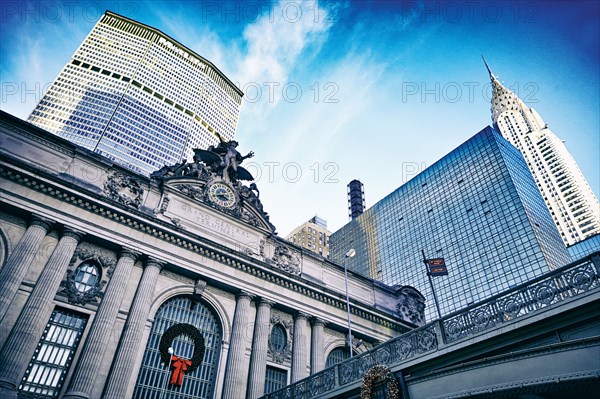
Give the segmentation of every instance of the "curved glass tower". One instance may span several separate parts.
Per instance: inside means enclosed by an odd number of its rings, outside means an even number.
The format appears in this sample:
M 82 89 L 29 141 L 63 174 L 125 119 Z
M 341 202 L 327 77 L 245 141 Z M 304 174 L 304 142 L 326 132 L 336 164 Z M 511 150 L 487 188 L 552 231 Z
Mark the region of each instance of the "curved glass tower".
M 210 62 L 156 29 L 107 11 L 97 23 L 56 79 L 29 117 L 29 122 L 105 156 L 122 165 L 143 174 L 148 174 L 166 164 L 171 165 L 193 156 L 193 148 L 204 148 L 218 142 L 213 132 L 217 132 L 226 140 L 232 140 L 236 130 L 243 93 Z

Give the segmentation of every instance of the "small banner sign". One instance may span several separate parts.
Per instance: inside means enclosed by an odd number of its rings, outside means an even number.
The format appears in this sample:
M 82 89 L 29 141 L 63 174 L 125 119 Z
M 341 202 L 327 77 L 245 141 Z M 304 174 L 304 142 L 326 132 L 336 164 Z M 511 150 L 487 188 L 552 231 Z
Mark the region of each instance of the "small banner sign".
M 428 260 L 429 272 L 431 276 L 441 276 L 448 275 L 448 274 L 444 258 L 436 258 L 434 259 L 430 259 Z

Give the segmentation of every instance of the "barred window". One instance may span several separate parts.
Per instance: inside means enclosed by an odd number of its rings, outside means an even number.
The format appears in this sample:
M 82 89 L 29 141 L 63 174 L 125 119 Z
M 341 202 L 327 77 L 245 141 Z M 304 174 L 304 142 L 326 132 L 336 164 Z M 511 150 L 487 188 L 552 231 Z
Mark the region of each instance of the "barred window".
M 87 317 L 81 314 L 64 309 L 56 308 L 50 318 L 27 369 L 19 388 L 19 398 L 57 398 L 79 342 L 87 321 Z
M 77 267 L 75 277 L 75 286 L 78 291 L 83 293 L 88 291 L 93 288 L 97 286 L 100 276 L 100 272 L 97 266 L 90 262 L 85 262 Z
M 287 370 L 281 369 L 267 365 L 266 372 L 265 380 L 264 395 L 278 390 L 284 388 L 287 384 Z
M 270 342 L 271 350 L 278 352 L 282 352 L 286 348 L 287 342 L 286 332 L 282 326 L 277 324 L 272 327 L 270 338 Z
M 145 350 L 144 356 L 133 395 L 133 399 L 212 399 L 215 395 L 215 384 L 221 348 L 222 334 L 221 322 L 212 308 L 203 301 L 196 301 L 186 296 L 179 296 L 166 301 L 159 309 L 156 315 Z M 187 323 L 196 327 L 205 338 L 205 352 L 200 367 L 189 373 L 185 373 L 182 386 L 178 387 L 167 384 L 171 374 L 167 364 L 162 363 L 159 348 L 160 341 L 163 334 L 167 329 L 178 323 Z M 182 335 L 173 340 L 172 344 L 174 355 L 187 359 L 191 359 L 195 348 L 192 338 Z
M 345 360 L 350 358 L 350 356 L 348 348 L 342 347 L 334 349 L 333 349 L 329 354 L 326 361 L 326 368 L 334 366 L 334 365 L 342 362 Z

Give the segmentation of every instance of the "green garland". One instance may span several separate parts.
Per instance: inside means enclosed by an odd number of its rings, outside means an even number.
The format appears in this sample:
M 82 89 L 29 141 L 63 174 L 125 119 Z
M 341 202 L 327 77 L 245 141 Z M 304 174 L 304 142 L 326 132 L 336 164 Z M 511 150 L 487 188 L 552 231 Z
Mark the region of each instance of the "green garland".
M 388 367 L 381 365 L 373 365 L 363 377 L 361 389 L 361 399 L 372 399 L 372 390 L 374 385 L 377 381 L 384 380 L 387 386 L 388 395 L 390 399 L 401 399 L 400 385 L 395 376 Z
M 180 323 L 172 326 L 165 331 L 162 336 L 159 345 L 159 349 L 161 356 L 161 358 L 165 365 L 170 363 L 171 356 L 168 351 L 171 346 L 174 339 L 181 335 L 187 336 L 193 340 L 194 346 L 194 351 L 191 359 L 192 365 L 188 368 L 187 373 L 194 371 L 201 364 L 205 350 L 205 339 L 197 328 L 190 324 Z

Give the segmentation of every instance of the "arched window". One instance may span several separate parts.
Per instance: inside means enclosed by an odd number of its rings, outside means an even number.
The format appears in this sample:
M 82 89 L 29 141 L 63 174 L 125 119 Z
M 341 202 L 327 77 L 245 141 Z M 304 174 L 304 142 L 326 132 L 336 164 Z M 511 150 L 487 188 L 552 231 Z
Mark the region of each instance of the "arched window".
M 270 338 L 270 342 L 271 350 L 275 352 L 282 352 L 285 350 L 287 343 L 287 336 L 284 328 L 281 325 L 277 324 L 272 327 Z
M 342 362 L 345 360 L 350 358 L 350 354 L 348 348 L 343 347 L 339 347 L 332 350 L 329 354 L 326 361 L 326 368 L 334 366 L 334 365 Z
M 75 272 L 74 285 L 78 292 L 84 293 L 97 286 L 100 279 L 100 271 L 98 267 L 91 262 L 82 262 L 77 268 Z
M 222 333 L 221 323 L 210 306 L 202 301 L 195 301 L 188 297 L 182 296 L 170 299 L 159 308 L 153 324 L 135 389 L 133 399 L 159 398 L 164 389 L 164 399 L 196 399 L 213 398 L 218 364 L 221 347 Z M 204 338 L 205 348 L 204 356 L 201 365 L 193 371 L 184 375 L 183 383 L 180 387 L 168 385 L 170 374 L 166 364 L 162 364 L 159 344 L 163 333 L 169 328 L 180 323 L 191 324 L 197 328 Z M 172 346 L 176 356 L 187 359 L 191 359 L 194 352 L 194 345 L 192 340 L 183 334 L 173 340 Z

